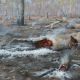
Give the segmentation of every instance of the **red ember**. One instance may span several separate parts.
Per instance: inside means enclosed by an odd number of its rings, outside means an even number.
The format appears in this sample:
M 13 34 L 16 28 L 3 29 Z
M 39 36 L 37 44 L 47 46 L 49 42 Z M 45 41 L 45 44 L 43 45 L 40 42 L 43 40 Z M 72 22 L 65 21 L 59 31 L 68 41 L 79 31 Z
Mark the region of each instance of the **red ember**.
M 67 71 L 68 70 L 68 66 L 64 64 L 60 66 L 59 69 L 59 70 L 63 71 Z
M 45 38 L 45 39 L 37 41 L 36 43 L 35 41 L 35 47 L 37 48 L 46 47 L 51 48 L 49 47 L 53 46 L 53 42 L 50 40 Z

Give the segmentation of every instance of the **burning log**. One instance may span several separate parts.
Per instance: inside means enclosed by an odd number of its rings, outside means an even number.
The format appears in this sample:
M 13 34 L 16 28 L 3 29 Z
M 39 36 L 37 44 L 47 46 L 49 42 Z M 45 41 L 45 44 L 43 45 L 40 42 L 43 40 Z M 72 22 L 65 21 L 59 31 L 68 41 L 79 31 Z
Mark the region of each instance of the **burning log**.
M 45 39 L 37 41 L 34 43 L 36 48 L 46 47 L 47 48 L 51 48 L 49 47 L 53 46 L 53 42 L 50 40 L 45 38 Z
M 78 47 L 78 43 L 77 39 L 76 39 L 72 36 L 70 37 L 69 46 L 71 48 L 77 48 Z
M 58 72 L 62 72 L 63 73 L 69 70 L 70 66 L 70 60 L 71 62 L 70 57 L 67 53 L 66 55 L 64 55 L 61 59 L 60 65 L 58 69 L 54 69 L 54 68 L 50 70 L 49 70 L 38 77 L 43 77 L 51 73 L 52 73 L 55 78 L 57 76 L 54 76 L 54 73 Z
M 67 64 L 64 64 L 60 66 L 59 69 L 59 70 L 66 71 L 68 70 L 68 68 Z
M 71 59 L 70 58 L 69 54 L 65 54 L 61 59 L 60 66 L 59 65 L 59 70 L 64 71 L 65 71 L 69 70 L 70 66 Z

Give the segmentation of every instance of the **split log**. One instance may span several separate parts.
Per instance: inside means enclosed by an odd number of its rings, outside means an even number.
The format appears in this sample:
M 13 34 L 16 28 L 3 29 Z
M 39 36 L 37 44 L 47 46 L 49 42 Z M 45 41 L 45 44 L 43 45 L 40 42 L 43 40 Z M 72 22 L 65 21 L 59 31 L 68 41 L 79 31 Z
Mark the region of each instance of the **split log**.
M 78 47 L 78 43 L 77 39 L 75 39 L 72 35 L 70 38 L 69 47 L 72 48 L 77 48 Z

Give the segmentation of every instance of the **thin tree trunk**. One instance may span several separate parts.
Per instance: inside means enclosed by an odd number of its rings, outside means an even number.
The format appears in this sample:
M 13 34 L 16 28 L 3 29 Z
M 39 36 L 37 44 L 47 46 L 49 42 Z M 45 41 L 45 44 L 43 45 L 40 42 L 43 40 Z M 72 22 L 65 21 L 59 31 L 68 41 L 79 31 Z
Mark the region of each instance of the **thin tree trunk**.
M 48 12 L 47 11 L 46 16 L 48 19 L 49 17 Z

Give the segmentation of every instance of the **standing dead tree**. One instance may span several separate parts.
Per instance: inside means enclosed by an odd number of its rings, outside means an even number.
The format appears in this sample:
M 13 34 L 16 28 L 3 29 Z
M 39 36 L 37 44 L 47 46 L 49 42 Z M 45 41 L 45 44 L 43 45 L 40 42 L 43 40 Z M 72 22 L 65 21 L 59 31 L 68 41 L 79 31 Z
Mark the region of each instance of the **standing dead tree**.
M 18 25 L 23 26 L 24 26 L 24 0 L 21 0 L 20 4 L 21 2 L 20 7 L 21 5 L 20 9 L 20 13 L 19 17 L 17 21 Z
M 21 25 L 24 25 L 24 0 L 21 0 L 22 5 L 21 3 L 22 8 L 21 13 Z

